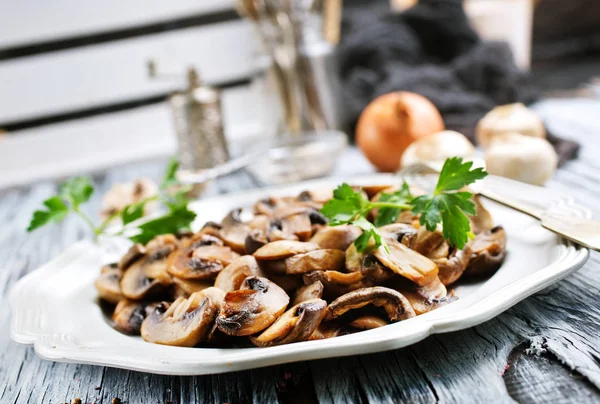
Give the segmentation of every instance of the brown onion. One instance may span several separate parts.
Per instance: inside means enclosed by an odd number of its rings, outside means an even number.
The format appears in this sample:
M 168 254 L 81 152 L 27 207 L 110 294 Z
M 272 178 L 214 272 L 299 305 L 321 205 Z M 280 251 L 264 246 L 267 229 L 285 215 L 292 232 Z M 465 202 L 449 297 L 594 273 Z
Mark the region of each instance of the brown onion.
M 418 94 L 409 92 L 393 92 L 381 96 L 372 101 L 363 111 L 358 121 L 356 129 L 356 142 L 367 158 L 379 171 L 392 172 L 399 170 L 401 156 L 406 149 L 415 139 L 444 130 L 444 122 L 437 108 L 426 98 Z

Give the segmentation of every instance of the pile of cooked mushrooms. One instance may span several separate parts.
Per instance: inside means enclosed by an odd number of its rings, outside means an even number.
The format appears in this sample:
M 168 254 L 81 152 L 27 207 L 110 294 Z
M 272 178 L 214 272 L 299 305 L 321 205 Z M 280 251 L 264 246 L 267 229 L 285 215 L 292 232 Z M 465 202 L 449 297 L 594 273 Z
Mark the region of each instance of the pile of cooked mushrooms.
M 317 192 L 305 191 L 295 197 L 273 197 L 258 201 L 247 218 L 243 218 L 245 211 L 235 208 L 221 223 L 209 222 L 196 234 L 160 235 L 144 246 L 136 244 L 118 262 L 103 267 L 95 285 L 101 300 L 110 305 L 114 327 L 124 333 L 141 336 L 145 341 L 174 346 L 271 346 L 309 340 L 323 339 L 379 327 L 431 311 L 456 299 L 447 287 L 463 277 L 489 276 L 499 268 L 505 256 L 506 235 L 502 227 L 493 225 L 491 216 L 476 198 L 477 214 L 469 219 L 475 236 L 461 251 L 450 246 L 440 231 L 428 232 L 411 212 L 403 212 L 395 223 L 378 228 L 390 251 L 380 248 L 366 253 L 358 252 L 353 242 L 362 232 L 359 228 L 349 225 L 331 227 L 319 210 L 331 196 L 331 191 Z M 362 187 L 369 198 L 378 198 L 378 194 L 389 187 Z

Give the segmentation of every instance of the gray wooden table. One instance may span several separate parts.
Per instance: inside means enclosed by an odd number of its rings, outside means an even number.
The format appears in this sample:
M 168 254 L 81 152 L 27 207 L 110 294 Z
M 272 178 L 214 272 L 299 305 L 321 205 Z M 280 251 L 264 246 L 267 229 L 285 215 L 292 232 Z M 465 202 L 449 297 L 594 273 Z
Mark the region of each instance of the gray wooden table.
M 114 397 L 126 403 L 257 402 L 413 402 L 486 403 L 490 402 L 557 403 L 600 402 L 600 255 L 593 253 L 588 263 L 574 275 L 527 299 L 493 320 L 468 330 L 433 336 L 413 346 L 391 352 L 290 364 L 220 375 L 192 377 L 169 377 L 95 366 L 49 362 L 38 358 L 32 348 L 12 342 L 9 336 L 10 313 L 7 301 L 7 293 L 19 278 L 60 253 L 76 240 L 90 236 L 77 218 L 68 218 L 63 224 L 30 234 L 24 232 L 32 211 L 57 188 L 55 182 L 44 182 L 25 188 L 0 191 L 0 403 L 60 403 L 79 398 L 85 403 L 110 403 Z M 572 116 L 554 122 L 573 129 L 584 146 L 580 159 L 562 168 L 549 186 L 573 196 L 600 215 L 600 161 L 596 154 L 600 147 L 597 130 Z M 159 178 L 164 161 L 114 169 L 94 177 L 98 191 L 89 206 L 90 212 L 97 212 L 100 201 L 99 194 L 113 183 L 143 176 Z M 257 186 L 251 177 L 241 173 L 219 182 L 210 192 L 226 192 Z M 347 173 L 369 170 L 357 152 L 346 155 L 339 170 Z

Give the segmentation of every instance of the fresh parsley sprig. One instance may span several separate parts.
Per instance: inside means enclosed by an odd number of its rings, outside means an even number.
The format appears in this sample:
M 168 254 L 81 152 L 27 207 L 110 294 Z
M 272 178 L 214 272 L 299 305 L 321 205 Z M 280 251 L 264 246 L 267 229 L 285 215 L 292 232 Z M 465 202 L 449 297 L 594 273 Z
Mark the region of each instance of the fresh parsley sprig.
M 395 222 L 401 212 L 407 210 L 420 215 L 419 221 L 421 225 L 433 232 L 441 222 L 443 236 L 452 245 L 462 249 L 468 241 L 470 233 L 470 223 L 467 216 L 475 214 L 475 205 L 471 199 L 473 195 L 460 189 L 486 176 L 486 172 L 481 168 L 472 169 L 473 162 L 463 162 L 462 158 L 455 157 L 447 159 L 441 171 L 433 194 L 412 197 L 408 184 L 404 182 L 400 190 L 392 193 L 382 193 L 378 201 L 369 201 L 361 190 L 355 190 L 346 183 L 340 185 L 334 192 L 333 198 L 324 205 L 320 212 L 329 219 L 329 225 L 353 224 L 361 228 L 364 233 L 354 242 L 358 251 L 364 251 L 381 246 L 388 249 L 377 228 Z M 374 209 L 379 209 L 373 223 L 367 221 L 367 215 Z
M 123 225 L 129 224 L 143 217 L 145 205 L 153 201 L 160 201 L 167 211 L 162 216 L 146 221 L 138 225 L 129 237 L 134 242 L 145 244 L 157 235 L 175 233 L 188 229 L 197 215 L 187 207 L 190 200 L 186 195 L 190 188 L 181 186 L 176 179 L 176 173 L 180 164 L 175 159 L 171 159 L 168 164 L 164 176 L 157 194 L 127 206 L 120 211 L 114 213 L 97 226 L 91 218 L 81 211 L 80 206 L 88 201 L 94 192 L 94 188 L 90 179 L 86 177 L 77 177 L 67 180 L 61 187 L 58 194 L 49 198 L 43 202 L 44 208 L 34 212 L 33 216 L 27 229 L 30 232 L 50 223 L 57 223 L 63 220 L 71 212 L 81 217 L 91 228 L 95 239 L 105 232 L 110 223 L 120 215 Z M 123 234 L 123 229 L 117 234 Z

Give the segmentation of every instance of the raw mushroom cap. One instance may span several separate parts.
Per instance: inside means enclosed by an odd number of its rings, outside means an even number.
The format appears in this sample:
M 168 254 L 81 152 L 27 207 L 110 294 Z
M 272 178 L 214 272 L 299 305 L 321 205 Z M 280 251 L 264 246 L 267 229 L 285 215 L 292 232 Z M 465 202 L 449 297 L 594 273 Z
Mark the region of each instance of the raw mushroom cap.
M 345 262 L 346 256 L 344 252 L 336 249 L 323 249 L 311 251 L 303 254 L 298 254 L 285 259 L 285 272 L 294 275 L 299 275 L 314 271 L 319 271 L 334 270 L 338 271 L 343 269 Z
M 255 334 L 269 327 L 285 310 L 289 302 L 289 297 L 284 290 L 268 279 L 254 276 L 250 276 L 245 279 L 241 286 L 240 290 L 228 292 L 225 297 L 223 307 L 217 319 L 217 327 L 226 334 L 234 336 L 245 336 Z
M 217 275 L 214 285 L 224 291 L 227 292 L 238 290 L 241 286 L 244 280 L 249 276 L 261 276 L 262 272 L 255 258 L 249 254 L 235 259 Z
M 250 337 L 251 342 L 256 345 L 262 347 L 279 345 L 307 340 L 317 328 L 326 312 L 327 306 L 327 302 L 321 299 L 312 299 L 295 305 L 283 314 L 270 326 L 259 335 L 255 337 Z
M 257 260 L 274 260 L 286 258 L 299 254 L 307 253 L 308 252 L 319 249 L 318 245 L 313 243 L 289 240 L 280 240 L 276 241 L 273 241 L 258 249 L 253 255 Z
M 364 288 L 353 291 L 341 296 L 332 302 L 328 307 L 325 320 L 329 321 L 339 317 L 351 310 L 358 309 L 370 304 L 383 308 L 387 314 L 390 321 L 394 322 L 410 318 L 415 317 L 415 312 L 407 299 L 400 293 L 392 289 L 384 287 L 376 286 L 377 287 Z
M 219 309 L 217 303 L 203 291 L 192 294 L 188 299 L 183 298 L 179 298 L 172 303 L 165 312 L 159 308 L 155 309 L 142 323 L 141 332 L 142 338 L 146 341 L 166 345 L 187 347 L 191 347 L 196 345 L 204 339 L 210 330 Z

